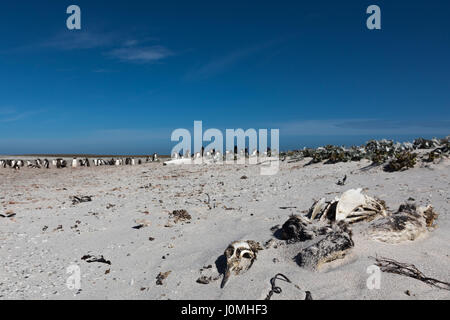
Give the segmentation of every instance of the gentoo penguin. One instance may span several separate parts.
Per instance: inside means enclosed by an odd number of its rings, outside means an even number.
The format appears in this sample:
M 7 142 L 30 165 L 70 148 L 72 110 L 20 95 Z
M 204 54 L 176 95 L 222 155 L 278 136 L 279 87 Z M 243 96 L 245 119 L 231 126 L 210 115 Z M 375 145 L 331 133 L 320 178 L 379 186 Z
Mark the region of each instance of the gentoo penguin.
M 49 169 L 50 165 L 50 163 L 48 159 L 44 159 L 44 168 Z
M 214 160 L 217 162 L 219 162 L 223 160 L 223 159 L 222 155 L 220 151 L 216 151 L 218 152 L 215 152 L 214 156 Z
M 72 167 L 75 168 L 78 166 L 78 162 L 76 158 L 73 158 L 72 163 Z
M 229 150 L 227 150 L 226 153 L 226 157 L 225 157 L 227 161 L 229 161 L 234 160 L 234 156 L 232 152 Z

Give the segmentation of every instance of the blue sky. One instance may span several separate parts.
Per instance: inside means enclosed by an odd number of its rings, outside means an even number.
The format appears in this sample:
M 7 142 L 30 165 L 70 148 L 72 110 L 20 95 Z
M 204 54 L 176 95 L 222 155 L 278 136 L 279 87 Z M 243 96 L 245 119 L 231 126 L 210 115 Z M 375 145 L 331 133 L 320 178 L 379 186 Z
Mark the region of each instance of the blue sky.
M 59 0 L 19 1 L 2 1 L 0 15 L 0 154 L 49 153 L 168 153 L 175 143 L 170 141 L 170 133 L 177 128 L 192 129 L 194 120 L 203 120 L 203 128 L 279 128 L 281 149 L 328 144 L 360 144 L 373 137 L 404 140 L 419 136 L 444 136 L 450 134 L 450 5 L 448 1 L 242 1 L 109 1 Z M 82 31 L 71 31 L 66 28 L 66 8 L 73 3 L 79 5 L 82 12 Z M 366 27 L 366 9 L 371 3 L 381 6 L 382 30 L 369 31 Z

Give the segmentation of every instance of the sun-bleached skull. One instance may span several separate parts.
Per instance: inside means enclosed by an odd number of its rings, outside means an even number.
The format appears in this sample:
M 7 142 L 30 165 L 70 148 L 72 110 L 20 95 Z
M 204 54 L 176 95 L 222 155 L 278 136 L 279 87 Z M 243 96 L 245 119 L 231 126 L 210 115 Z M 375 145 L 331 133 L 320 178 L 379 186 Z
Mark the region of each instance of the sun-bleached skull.
M 227 262 L 226 270 L 224 276 L 221 286 L 222 289 L 228 280 L 232 272 L 237 275 L 248 270 L 256 259 L 256 255 L 258 251 L 263 249 L 258 242 L 250 240 L 246 241 L 242 240 L 240 241 L 236 241 L 231 243 L 224 252 Z

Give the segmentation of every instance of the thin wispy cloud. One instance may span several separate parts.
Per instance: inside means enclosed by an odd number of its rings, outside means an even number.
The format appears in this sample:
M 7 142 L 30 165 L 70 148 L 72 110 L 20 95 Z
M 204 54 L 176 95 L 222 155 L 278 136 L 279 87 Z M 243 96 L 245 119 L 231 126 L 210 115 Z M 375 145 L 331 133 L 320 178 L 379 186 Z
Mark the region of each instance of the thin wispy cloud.
M 143 63 L 151 63 L 159 61 L 173 55 L 173 52 L 167 48 L 159 45 L 147 47 L 126 47 L 115 49 L 109 52 L 109 56 L 116 58 L 122 61 L 130 62 Z
M 41 46 L 45 48 L 52 48 L 60 50 L 68 50 L 87 49 L 98 48 L 112 45 L 116 39 L 112 33 L 95 33 L 83 31 L 78 31 L 76 32 L 65 32 L 59 35 L 48 41 L 43 42 Z
M 10 54 L 36 52 L 38 50 L 47 50 L 70 51 L 94 49 L 99 49 L 104 51 L 104 55 L 117 59 L 123 62 L 142 63 L 152 63 L 160 61 L 170 56 L 174 55 L 173 51 L 162 45 L 149 45 L 150 42 L 158 41 L 158 38 L 145 36 L 138 38 L 128 38 L 119 32 L 115 33 L 91 32 L 80 30 L 82 31 L 64 32 L 59 34 L 47 40 L 1 51 L 0 54 Z M 97 69 L 95 72 L 103 72 L 104 70 Z
M 282 38 L 280 39 L 274 40 L 252 46 L 244 47 L 215 58 L 208 62 L 192 70 L 185 75 L 185 79 L 188 80 L 206 79 L 215 76 L 228 70 L 233 66 L 268 48 L 285 41 L 288 38 Z
M 35 115 L 43 112 L 43 110 L 29 111 L 20 112 L 18 111 L 14 108 L 0 108 L 0 122 L 3 123 L 14 122 L 28 118 Z

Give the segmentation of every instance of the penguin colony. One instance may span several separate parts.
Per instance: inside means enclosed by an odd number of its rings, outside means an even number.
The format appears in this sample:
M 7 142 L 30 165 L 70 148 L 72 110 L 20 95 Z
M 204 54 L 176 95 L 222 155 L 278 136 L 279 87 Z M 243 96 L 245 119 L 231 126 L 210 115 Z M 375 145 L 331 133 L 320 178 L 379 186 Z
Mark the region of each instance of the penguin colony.
M 43 168 L 48 169 L 51 167 L 55 167 L 59 169 L 64 168 L 70 167 L 74 168 L 79 167 L 102 166 L 111 165 L 117 166 L 126 165 L 138 165 L 144 163 L 155 162 L 159 162 L 158 156 L 156 153 L 144 159 L 126 158 L 119 158 L 115 159 L 113 158 L 109 160 L 105 159 L 98 158 L 90 160 L 87 158 L 79 159 L 74 157 L 71 162 L 60 158 L 49 161 L 48 159 L 24 160 L 17 159 L 13 160 L 7 159 L 0 159 L 0 168 L 10 168 L 15 170 L 19 170 L 24 167 L 31 168 L 36 168 L 38 169 Z

